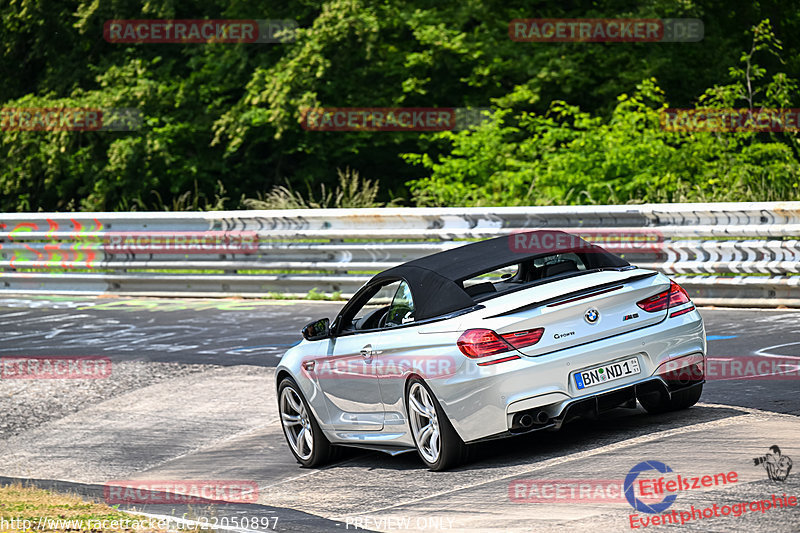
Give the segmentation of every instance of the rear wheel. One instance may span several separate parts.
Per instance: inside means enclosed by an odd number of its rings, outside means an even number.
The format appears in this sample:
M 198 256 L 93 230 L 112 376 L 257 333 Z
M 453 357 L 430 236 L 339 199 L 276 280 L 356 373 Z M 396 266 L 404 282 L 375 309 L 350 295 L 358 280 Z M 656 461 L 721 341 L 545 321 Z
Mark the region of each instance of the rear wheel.
M 420 457 L 430 470 L 441 471 L 454 467 L 466 460 L 468 448 L 458 435 L 433 394 L 424 382 L 418 378 L 412 378 L 407 386 L 406 403 L 410 425 L 416 448 Z
M 639 398 L 639 401 L 647 412 L 651 414 L 658 414 L 666 412 L 680 410 L 688 408 L 694 405 L 698 402 L 703 390 L 703 384 L 691 388 L 677 391 L 672 393 L 671 398 L 665 394 L 651 395 L 646 395 Z
M 290 378 L 285 378 L 280 384 L 278 391 L 279 410 L 283 429 L 287 442 L 292 453 L 300 464 L 305 467 L 314 467 L 323 465 L 332 459 L 336 450 L 326 438 L 314 417 L 297 384 Z

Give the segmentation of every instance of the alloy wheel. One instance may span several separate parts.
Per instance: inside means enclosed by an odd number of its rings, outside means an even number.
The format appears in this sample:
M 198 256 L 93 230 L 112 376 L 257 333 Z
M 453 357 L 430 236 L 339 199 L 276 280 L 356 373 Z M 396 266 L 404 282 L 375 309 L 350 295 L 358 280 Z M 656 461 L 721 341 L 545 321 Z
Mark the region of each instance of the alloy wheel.
M 308 460 L 312 455 L 314 448 L 314 438 L 310 415 L 307 411 L 303 402 L 299 395 L 292 386 L 287 386 L 281 391 L 280 405 L 281 422 L 289 443 L 295 454 L 302 460 Z
M 436 463 L 441 452 L 441 436 L 440 427 L 435 406 L 426 388 L 420 382 L 415 382 L 409 387 L 408 399 L 411 427 L 419 452 L 426 461 L 431 464 Z

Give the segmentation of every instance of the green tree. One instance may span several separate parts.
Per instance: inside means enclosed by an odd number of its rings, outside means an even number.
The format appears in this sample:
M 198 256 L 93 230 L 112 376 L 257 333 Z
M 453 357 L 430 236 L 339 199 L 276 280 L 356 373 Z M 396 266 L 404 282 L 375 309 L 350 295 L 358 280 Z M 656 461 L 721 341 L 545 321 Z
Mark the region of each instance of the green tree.
M 672 132 L 661 127 L 661 112 L 669 107 L 654 78 L 638 84 L 633 95 L 621 94 L 609 118 L 599 117 L 563 101 L 554 101 L 546 113 L 500 109 L 490 120 L 471 131 L 438 134 L 453 145 L 451 151 L 437 159 L 418 153 L 405 154 L 406 161 L 429 169 L 431 176 L 408 182 L 417 205 L 514 205 L 702 201 L 738 201 L 800 199 L 800 167 L 796 133 L 714 132 Z M 797 81 L 779 72 L 766 81 L 766 71 L 752 60 L 756 51 L 767 51 L 778 54 L 782 47 L 765 21 L 753 28 L 753 48 L 741 56 L 742 67 L 730 68 L 731 84 L 714 86 L 703 93 L 696 104 L 701 107 L 797 107 L 800 102 Z
M 785 74 L 756 99 L 793 97 L 792 79 L 800 69 L 800 13 L 791 2 L 767 0 L 736 6 L 714 0 L 632 2 L 619 0 L 580 0 L 569 4 L 535 5 L 523 1 L 473 0 L 450 2 L 371 0 L 288 1 L 154 0 L 143 3 L 130 0 L 10 0 L 0 5 L 0 107 L 65 106 L 132 107 L 140 110 L 144 124 L 133 132 L 2 132 L 0 139 L 0 210 L 95 210 L 220 207 L 222 198 L 254 197 L 284 183 L 296 190 L 335 190 L 338 168 L 350 168 L 381 183 L 376 203 L 409 196 L 406 182 L 421 179 L 453 181 L 400 154 L 418 154 L 438 163 L 461 156 L 471 162 L 458 186 L 465 192 L 447 193 L 448 202 L 463 203 L 470 190 L 487 182 L 479 176 L 498 168 L 526 194 L 538 169 L 537 148 L 526 142 L 532 131 L 555 149 L 584 128 L 609 125 L 613 115 L 621 113 L 619 94 L 633 94 L 625 105 L 658 106 L 644 93 L 636 97 L 636 84 L 655 78 L 674 107 L 686 107 L 722 80 L 750 41 L 746 28 L 769 15 L 783 43 L 780 57 L 758 51 L 760 68 Z M 468 142 L 469 135 L 306 131 L 298 123 L 305 106 L 350 107 L 387 106 L 428 107 L 489 107 L 500 109 L 498 123 Z M 530 17 L 697 17 L 705 22 L 705 39 L 699 43 L 519 43 L 508 39 L 509 20 Z M 301 27 L 296 42 L 284 44 L 113 44 L 101 38 L 106 20 L 150 18 L 295 19 Z M 609 186 L 547 185 L 546 176 L 530 201 L 602 201 Z M 780 147 L 763 146 L 761 137 L 746 161 L 783 162 Z M 499 181 L 484 195 L 498 202 L 521 200 L 503 196 L 504 182 Z M 544 117 L 559 124 L 550 137 L 531 116 Z M 612 181 L 618 157 L 642 157 L 621 149 L 606 173 Z M 494 149 L 473 158 L 466 150 L 482 147 L 480 136 Z M 424 197 L 440 193 L 419 185 L 413 189 Z M 765 90 L 767 85 L 751 67 L 750 78 Z M 578 163 L 553 160 L 553 177 L 559 166 Z

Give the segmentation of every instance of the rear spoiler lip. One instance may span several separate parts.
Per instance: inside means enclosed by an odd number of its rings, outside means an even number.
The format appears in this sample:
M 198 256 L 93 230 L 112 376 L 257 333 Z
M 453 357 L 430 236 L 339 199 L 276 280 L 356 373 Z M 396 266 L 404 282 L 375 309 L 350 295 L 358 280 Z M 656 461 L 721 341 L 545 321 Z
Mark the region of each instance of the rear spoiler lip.
M 651 271 L 644 273 L 629 277 L 622 280 L 618 280 L 604 283 L 544 300 L 528 304 L 497 314 L 485 317 L 486 319 L 502 317 L 529 310 L 557 302 L 566 299 L 586 295 L 601 289 L 614 286 L 655 276 L 660 273 L 656 271 Z

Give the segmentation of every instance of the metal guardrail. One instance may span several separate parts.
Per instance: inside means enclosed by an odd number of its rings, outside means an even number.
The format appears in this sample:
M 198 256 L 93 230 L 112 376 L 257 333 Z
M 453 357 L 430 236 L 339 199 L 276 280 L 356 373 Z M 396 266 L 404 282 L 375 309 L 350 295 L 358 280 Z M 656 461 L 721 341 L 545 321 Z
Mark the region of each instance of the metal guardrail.
M 467 239 L 487 238 L 533 229 L 561 229 L 622 255 L 633 264 L 662 271 L 682 283 L 700 305 L 800 307 L 800 202 L 736 203 L 555 207 L 328 209 L 266 211 L 0 214 L 0 293 L 102 293 L 159 296 L 266 296 L 271 294 L 304 295 L 314 287 L 320 292 L 350 295 L 375 272 L 415 258 L 467 243 Z

